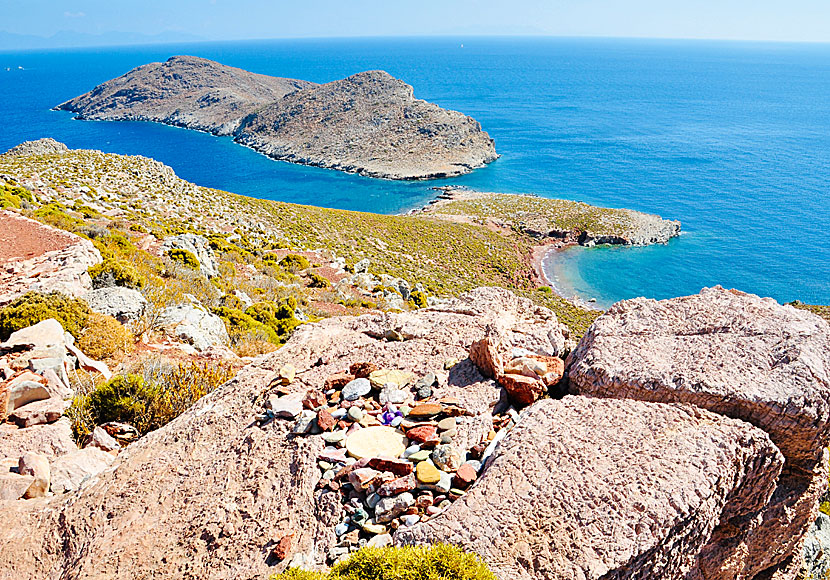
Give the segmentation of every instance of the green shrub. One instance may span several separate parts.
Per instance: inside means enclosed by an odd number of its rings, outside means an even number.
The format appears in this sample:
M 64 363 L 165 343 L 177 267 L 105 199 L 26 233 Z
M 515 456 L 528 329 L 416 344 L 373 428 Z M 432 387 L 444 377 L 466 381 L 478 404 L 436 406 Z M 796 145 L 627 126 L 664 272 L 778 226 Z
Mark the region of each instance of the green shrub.
M 89 219 L 97 219 L 102 217 L 102 214 L 98 211 L 78 201 L 76 201 L 73 207 L 73 210 L 81 214 L 84 218 Z
M 417 290 L 410 293 L 410 297 L 408 301 L 411 305 L 418 309 L 422 308 L 426 308 L 428 305 L 427 295 L 423 292 Z
M 132 425 L 142 435 L 161 427 L 181 414 L 199 399 L 233 377 L 234 371 L 232 367 L 223 364 L 215 365 L 191 362 L 169 367 L 156 368 L 144 375 L 133 373 L 114 377 L 110 381 L 97 385 L 89 393 L 76 396 L 67 414 L 73 422 L 73 429 L 76 439 L 80 439 L 97 425 L 112 421 L 122 422 Z
M 322 276 L 314 272 L 310 272 L 309 275 L 310 282 L 309 282 L 308 286 L 312 288 L 329 288 L 330 284 L 329 280 Z
M 309 260 L 303 256 L 296 254 L 288 254 L 279 261 L 279 265 L 287 270 L 294 272 L 305 270 L 311 267 Z
M 363 548 L 354 553 L 345 561 L 335 565 L 329 572 L 311 572 L 295 569 L 291 569 L 281 574 L 272 576 L 272 580 L 496 580 L 495 576 L 477 555 L 465 552 L 459 547 L 446 544 L 437 544 L 432 546 L 402 547 Z
M 23 202 L 33 203 L 34 199 L 30 191 L 22 187 L 3 184 L 0 188 L 0 210 L 8 207 L 19 208 L 21 207 Z
M 274 344 L 279 344 L 281 340 L 273 328 L 255 319 L 240 309 L 223 306 L 212 309 L 212 312 L 223 320 L 233 343 L 236 344 L 260 338 Z
M 0 340 L 6 340 L 14 331 L 31 326 L 47 319 L 53 318 L 60 322 L 64 329 L 75 337 L 79 337 L 83 328 L 86 324 L 91 312 L 86 302 L 80 299 L 70 298 L 57 292 L 46 294 L 30 292 L 0 309 Z
M 87 355 L 95 359 L 108 359 L 119 354 L 131 352 L 134 348 L 133 335 L 115 318 L 94 312 L 92 311 L 78 340 L 78 347 Z
M 58 228 L 71 231 L 84 224 L 82 221 L 72 216 L 67 213 L 67 208 L 61 204 L 56 202 L 52 202 L 40 208 L 34 212 L 34 216 L 41 221 L 54 226 Z
M 197 270 L 201 267 L 197 257 L 193 253 L 188 250 L 179 248 L 175 248 L 167 251 L 166 255 L 174 262 L 179 263 L 189 268 Z
M 113 258 L 107 258 L 101 263 L 89 268 L 88 273 L 92 279 L 93 287 L 98 288 L 113 286 L 121 286 L 129 288 L 140 288 L 145 285 L 146 279 L 130 264 L 124 261 Z

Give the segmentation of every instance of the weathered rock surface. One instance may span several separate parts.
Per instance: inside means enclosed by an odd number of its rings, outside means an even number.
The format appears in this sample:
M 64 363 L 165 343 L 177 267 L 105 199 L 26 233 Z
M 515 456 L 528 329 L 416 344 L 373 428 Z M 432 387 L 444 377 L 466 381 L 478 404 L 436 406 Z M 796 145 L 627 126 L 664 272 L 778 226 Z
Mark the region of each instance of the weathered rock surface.
M 84 295 L 84 299 L 92 310 L 98 313 L 114 317 L 123 324 L 139 319 L 147 309 L 148 301 L 140 292 L 134 289 L 116 286 L 94 289 Z
M 369 71 L 289 95 L 261 110 L 242 127 L 238 141 L 273 158 L 390 179 L 418 179 L 448 177 L 467 173 L 497 158 L 493 142 L 473 118 L 414 98 L 412 87 L 382 71 Z
M 112 455 L 96 447 L 87 447 L 85 448 L 57 458 L 52 465 L 51 489 L 54 493 L 59 494 L 77 490 L 83 482 L 99 473 L 108 467 L 114 459 Z
M 818 499 L 827 486 L 827 459 L 824 451 L 830 441 L 830 326 L 818 316 L 751 295 L 715 287 L 692 296 L 663 301 L 636 299 L 618 303 L 597 320 L 568 359 L 570 392 L 598 397 L 627 398 L 650 401 L 691 403 L 719 414 L 744 420 L 764 430 L 785 456 L 786 463 L 773 498 L 759 521 L 746 522 L 738 529 L 723 532 L 722 543 L 745 542 L 747 557 L 731 563 L 737 573 L 748 578 L 778 569 L 780 578 L 792 578 L 799 568 L 794 562 L 801 540 L 816 516 Z
M 57 109 L 78 113 L 78 119 L 95 120 L 110 120 L 151 121 L 205 131 L 220 135 L 230 135 L 238 128 L 243 118 L 266 104 L 278 100 L 288 93 L 314 85 L 306 81 L 274 77 L 252 73 L 195 56 L 173 56 L 163 63 L 151 63 L 135 68 L 124 75 L 101 84 L 90 92 L 58 105 Z
M 826 578 L 830 572 L 830 517 L 820 512 L 817 518 L 811 527 L 806 537 L 803 550 L 803 567 L 806 580 L 818 580 Z
M 27 452 L 20 457 L 18 465 L 18 474 L 25 475 L 35 478 L 33 482 L 24 494 L 24 498 L 30 498 L 45 497 L 50 489 L 50 483 L 51 471 L 49 461 L 46 456 L 32 452 Z
M 17 458 L 29 451 L 44 455 L 51 460 L 79 449 L 72 439 L 72 431 L 70 421 L 64 418 L 50 424 L 32 426 L 25 429 L 20 429 L 12 425 L 0 425 L 0 458 Z
M 0 230 L 0 306 L 6 304 L 30 291 L 36 291 L 45 293 L 56 291 L 74 297 L 82 296 L 90 290 L 93 285 L 86 269 L 102 261 L 100 254 L 90 241 L 70 233 L 47 226 L 11 211 L 0 210 L 0 220 L 4 226 Z
M 334 319 L 300 327 L 284 347 L 246 367 L 231 383 L 211 393 L 174 421 L 123 449 L 112 467 L 85 484 L 78 493 L 42 501 L 19 502 L 13 519 L 0 521 L 0 577 L 22 571 L 33 577 L 133 578 L 138 577 L 189 579 L 215 578 L 258 579 L 287 567 L 291 559 L 280 562 L 271 559 L 272 548 L 293 531 L 292 552 L 313 567 L 323 565 L 327 551 L 337 543 L 333 527 L 342 519 L 339 495 L 314 489 L 321 476 L 316 460 L 325 447 L 321 437 L 288 437 L 292 423 L 276 419 L 259 426 L 254 419 L 269 396 L 269 384 L 289 362 L 297 370 L 294 381 L 284 389 L 299 393 L 322 388 L 326 378 L 359 362 L 372 361 L 380 368 L 412 370 L 421 377 L 431 368 L 442 377 L 435 396 L 457 397 L 474 415 L 455 438 L 460 449 L 479 443 L 492 427 L 491 407 L 500 399 L 501 388 L 485 378 L 465 359 L 447 372 L 440 370 L 448 358 L 464 359 L 472 342 L 484 336 L 486 326 L 500 319 L 508 336 L 514 327 L 533 330 L 530 335 L 516 334 L 550 353 L 556 349 L 558 326 L 555 315 L 503 290 L 482 289 L 438 310 Z M 396 329 L 408 338 L 390 343 L 383 336 L 388 329 Z
M 4 153 L 5 155 L 14 156 L 46 155 L 63 154 L 69 150 L 66 145 L 51 138 L 42 138 L 34 141 L 26 141 L 10 149 Z
M 418 179 L 444 177 L 466 173 L 497 158 L 493 142 L 476 121 L 466 115 L 414 98 L 412 87 L 382 71 L 369 71 L 323 85 L 250 73 L 197 57 L 176 56 L 163 63 L 152 63 L 137 68 L 57 107 L 78 113 L 80 119 L 153 121 L 226 135 L 234 134 L 237 141 L 276 159 L 393 179 Z
M 717 568 L 733 554 L 706 550 L 718 522 L 736 522 L 759 513 L 772 493 L 784 459 L 764 432 L 744 422 L 719 416 L 691 406 L 604 400 L 570 396 L 560 401 L 544 400 L 532 405 L 499 445 L 488 469 L 473 487 L 438 518 L 396 531 L 395 543 L 402 544 L 444 541 L 457 543 L 480 554 L 501 579 L 682 578 L 697 566 L 710 578 L 718 578 Z
M 0 473 L 0 500 L 17 500 L 23 498 L 29 488 L 33 485 L 35 478 L 29 475 L 21 475 L 16 473 L 8 472 L 6 473 Z M 13 576 L 7 576 L 10 578 Z
M 28 403 L 21 407 L 17 408 L 9 414 L 9 419 L 21 428 L 27 428 L 32 426 L 53 423 L 60 419 L 60 418 L 72 402 L 56 397 L 52 397 L 42 400 Z
M 211 313 L 199 303 L 169 307 L 163 311 L 158 321 L 157 325 L 170 335 L 178 338 L 193 346 L 197 351 L 204 351 L 210 348 L 229 344 L 230 340 L 226 327 L 222 319 Z

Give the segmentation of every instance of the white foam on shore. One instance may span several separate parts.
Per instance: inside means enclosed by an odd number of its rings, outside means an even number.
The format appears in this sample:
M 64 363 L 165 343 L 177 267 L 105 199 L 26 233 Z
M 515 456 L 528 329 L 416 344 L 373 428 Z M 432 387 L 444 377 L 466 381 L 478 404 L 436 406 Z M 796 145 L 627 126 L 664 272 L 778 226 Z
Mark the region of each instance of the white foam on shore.
M 555 266 L 557 262 L 557 255 L 566 248 L 550 248 L 545 254 L 540 263 L 542 274 L 545 280 L 555 293 L 560 296 L 580 307 L 593 310 L 599 309 L 597 302 L 588 302 L 588 300 L 580 295 L 561 273 L 563 268 Z M 571 246 L 566 249 L 569 251 L 579 251 L 583 248 L 575 248 Z

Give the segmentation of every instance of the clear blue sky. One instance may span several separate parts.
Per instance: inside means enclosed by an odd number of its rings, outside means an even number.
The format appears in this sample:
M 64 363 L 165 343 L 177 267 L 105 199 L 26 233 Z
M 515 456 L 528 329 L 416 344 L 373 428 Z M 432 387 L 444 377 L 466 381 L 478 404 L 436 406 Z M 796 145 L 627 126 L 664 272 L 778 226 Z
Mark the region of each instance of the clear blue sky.
M 293 37 L 353 36 L 519 34 L 732 39 L 830 42 L 830 0 L 304 0 L 61 0 L 0 0 L 0 31 L 47 36 L 62 31 L 96 34 L 119 32 L 154 34 L 171 31 L 190 34 L 212 40 Z

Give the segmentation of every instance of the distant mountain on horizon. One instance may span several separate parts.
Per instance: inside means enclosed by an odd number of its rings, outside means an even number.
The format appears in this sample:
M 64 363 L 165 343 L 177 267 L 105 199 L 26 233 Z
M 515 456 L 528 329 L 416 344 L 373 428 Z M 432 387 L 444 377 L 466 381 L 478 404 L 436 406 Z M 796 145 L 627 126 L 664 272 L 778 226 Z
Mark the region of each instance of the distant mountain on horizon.
M 183 32 L 167 31 L 156 34 L 145 34 L 129 32 L 109 32 L 101 34 L 91 34 L 65 30 L 56 33 L 48 37 L 35 35 L 14 33 L 0 30 L 0 51 L 35 49 L 66 48 L 154 44 L 160 44 L 208 41 L 206 38 Z

